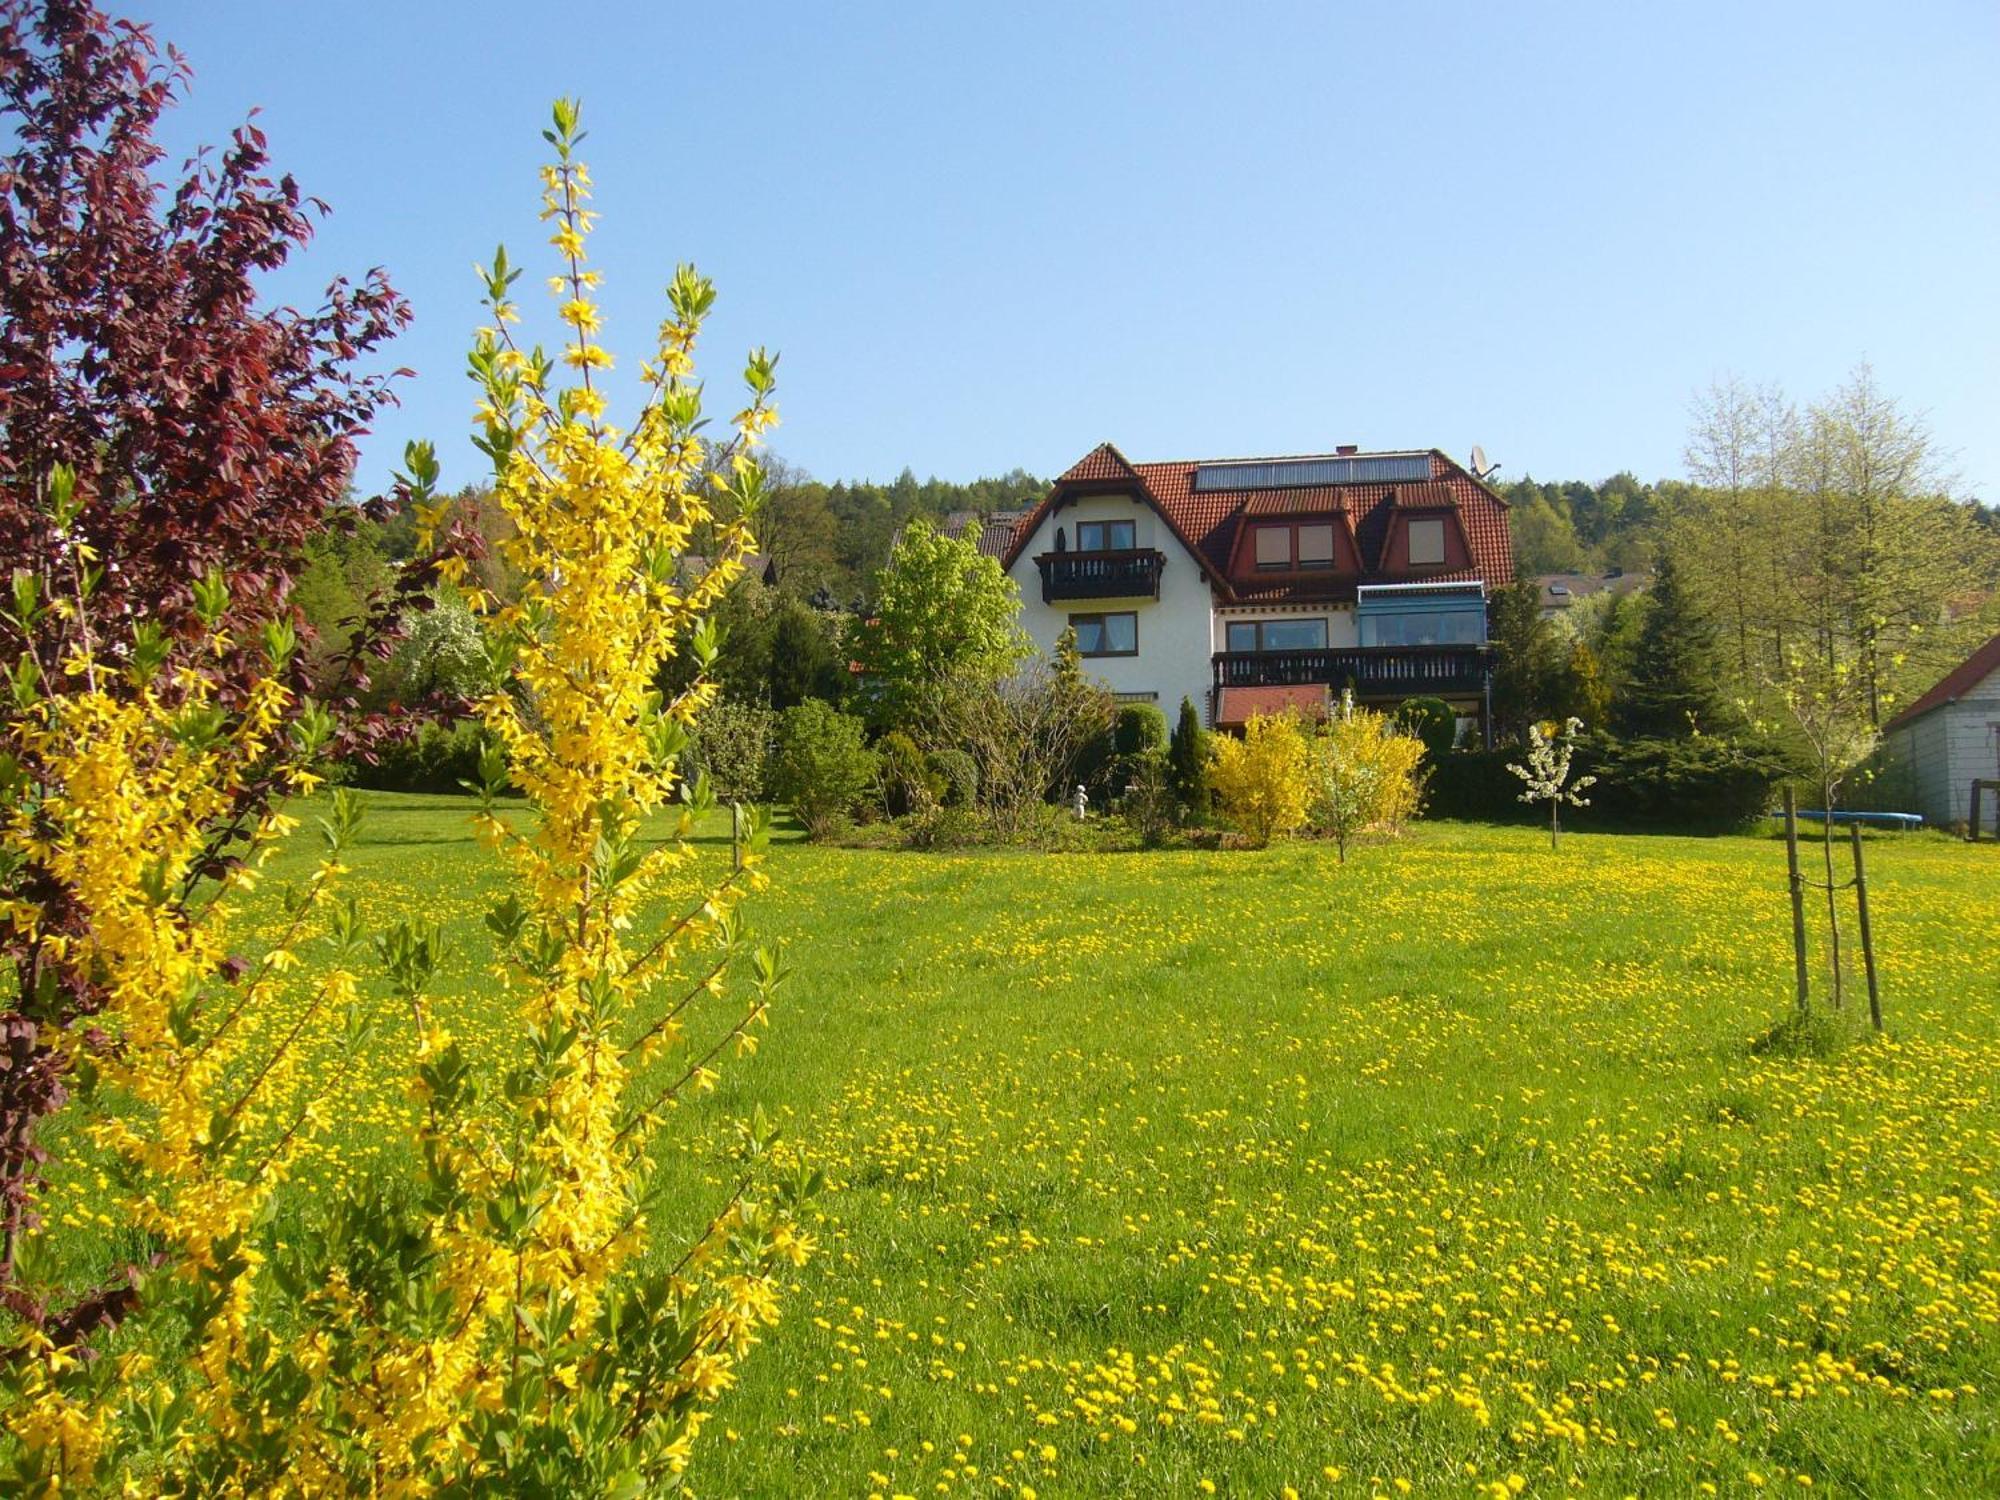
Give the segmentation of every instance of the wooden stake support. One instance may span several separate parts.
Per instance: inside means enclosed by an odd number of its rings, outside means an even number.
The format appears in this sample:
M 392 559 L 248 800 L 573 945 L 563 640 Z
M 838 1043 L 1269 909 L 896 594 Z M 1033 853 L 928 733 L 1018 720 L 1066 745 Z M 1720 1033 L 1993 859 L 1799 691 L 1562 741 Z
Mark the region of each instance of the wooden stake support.
M 1858 825 L 1850 825 L 1855 888 L 1857 896 L 1860 936 L 1863 953 L 1871 1022 L 1874 1030 L 1879 1033 L 1884 1030 L 1873 946 L 1861 831 Z
M 1783 806 L 1792 918 L 1797 1009 L 1803 1014 L 1809 1009 L 1809 982 L 1806 952 L 1803 887 L 1799 856 L 1795 791 L 1787 785 L 1783 795 Z

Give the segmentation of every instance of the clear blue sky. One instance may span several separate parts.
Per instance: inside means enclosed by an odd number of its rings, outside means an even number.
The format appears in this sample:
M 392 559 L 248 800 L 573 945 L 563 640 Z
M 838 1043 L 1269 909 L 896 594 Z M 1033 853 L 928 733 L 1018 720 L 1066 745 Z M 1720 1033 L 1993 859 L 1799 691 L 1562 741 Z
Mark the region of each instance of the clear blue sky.
M 782 351 L 778 452 L 825 478 L 1059 470 L 1103 438 L 1136 459 L 1374 447 L 1483 445 L 1507 478 L 1677 475 L 1691 392 L 1730 371 L 1811 397 L 1866 356 L 1884 387 L 1927 416 L 1971 492 L 2000 501 L 2000 7 L 1988 0 L 1911 4 L 1519 5 L 760 5 L 278 4 L 207 1 L 133 8 L 191 56 L 197 82 L 169 127 L 174 149 L 219 138 L 256 104 L 279 164 L 335 210 L 287 294 L 380 262 L 418 315 L 396 356 L 418 372 L 364 454 L 362 483 L 381 485 L 409 435 L 435 437 L 450 481 L 479 478 L 461 356 L 479 312 L 470 264 L 502 240 L 541 277 L 536 173 L 548 100 L 564 92 L 584 98 L 612 347 L 637 364 L 674 262 L 691 258 L 720 284 L 705 368 L 732 399 L 741 350 L 760 341 Z

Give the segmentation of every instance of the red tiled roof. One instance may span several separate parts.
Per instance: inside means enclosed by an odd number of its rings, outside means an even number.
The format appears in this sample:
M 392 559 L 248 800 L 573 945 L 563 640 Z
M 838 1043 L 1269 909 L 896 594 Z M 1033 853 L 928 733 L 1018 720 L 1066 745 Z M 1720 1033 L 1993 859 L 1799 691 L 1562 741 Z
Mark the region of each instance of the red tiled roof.
M 1390 503 L 1400 509 L 1456 508 L 1458 501 L 1457 494 L 1448 482 L 1429 482 L 1393 486 L 1389 498 Z
M 1057 484 L 1092 481 L 1104 481 L 1136 478 L 1135 470 L 1112 443 L 1104 442 L 1058 478 Z
M 1884 725 L 1885 730 L 1894 729 L 1938 707 L 1954 702 L 1978 685 L 1988 674 L 2000 669 L 2000 634 L 1996 634 L 1958 666 Z
M 1321 683 L 1305 685 L 1222 687 L 1215 717 L 1217 726 L 1241 727 L 1253 716 L 1281 714 L 1288 709 L 1294 709 L 1310 717 L 1325 717 L 1330 703 L 1330 689 Z
M 1380 572 L 1392 512 L 1400 508 L 1450 506 L 1465 528 L 1473 566 L 1462 570 L 1424 570 L 1424 581 L 1483 581 L 1492 589 L 1513 581 L 1513 552 L 1505 501 L 1440 451 L 1430 450 L 1431 479 L 1397 484 L 1374 483 L 1241 491 L 1194 491 L 1194 472 L 1205 460 L 1129 464 L 1112 444 L 1100 445 L 1058 480 L 1047 498 L 1017 524 L 1005 563 L 1011 565 L 1050 509 L 1077 483 L 1135 481 L 1215 582 L 1219 594 L 1233 602 L 1261 602 L 1289 598 L 1350 598 L 1357 583 L 1405 581 L 1403 576 Z M 1333 512 L 1344 509 L 1358 545 L 1363 571 L 1361 578 L 1296 580 L 1267 586 L 1231 587 L 1227 577 L 1237 531 L 1244 516 Z

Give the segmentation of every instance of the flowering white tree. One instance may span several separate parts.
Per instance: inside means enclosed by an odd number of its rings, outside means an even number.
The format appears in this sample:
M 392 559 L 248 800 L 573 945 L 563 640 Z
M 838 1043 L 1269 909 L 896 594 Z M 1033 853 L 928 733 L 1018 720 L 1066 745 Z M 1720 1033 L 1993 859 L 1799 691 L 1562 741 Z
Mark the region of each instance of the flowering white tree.
M 1589 800 L 1580 793 L 1598 780 L 1594 775 L 1584 775 L 1573 781 L 1569 779 L 1576 736 L 1583 726 L 1580 719 L 1571 716 L 1558 734 L 1549 735 L 1539 723 L 1529 726 L 1528 765 L 1509 764 L 1507 769 L 1526 783 L 1526 788 L 1518 799 L 1529 804 L 1545 800 L 1550 806 L 1552 850 L 1559 847 L 1560 809 L 1563 804 L 1579 807 L 1589 806 Z

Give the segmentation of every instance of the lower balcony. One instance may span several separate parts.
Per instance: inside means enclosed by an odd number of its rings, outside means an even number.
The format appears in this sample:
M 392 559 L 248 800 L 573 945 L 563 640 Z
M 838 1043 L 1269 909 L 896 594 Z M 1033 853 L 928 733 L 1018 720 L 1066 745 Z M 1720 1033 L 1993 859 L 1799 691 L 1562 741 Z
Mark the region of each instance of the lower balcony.
M 1443 645 L 1217 653 L 1212 657 L 1215 687 L 1268 687 L 1325 685 L 1335 695 L 1349 687 L 1358 700 L 1399 699 L 1420 696 L 1478 696 L 1485 692 L 1494 656 L 1489 646 Z
M 1041 574 L 1043 602 L 1107 599 L 1158 599 L 1164 554 L 1151 548 L 1041 554 L 1035 560 Z

